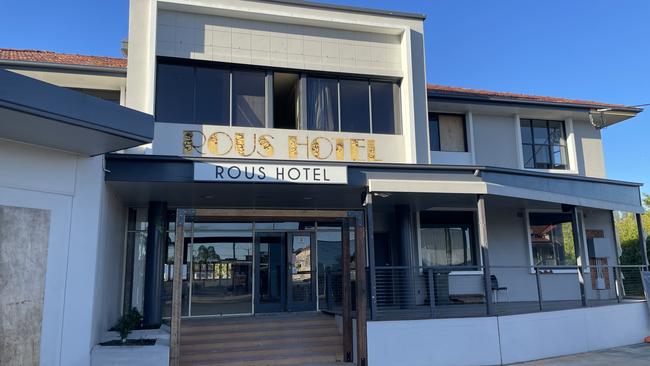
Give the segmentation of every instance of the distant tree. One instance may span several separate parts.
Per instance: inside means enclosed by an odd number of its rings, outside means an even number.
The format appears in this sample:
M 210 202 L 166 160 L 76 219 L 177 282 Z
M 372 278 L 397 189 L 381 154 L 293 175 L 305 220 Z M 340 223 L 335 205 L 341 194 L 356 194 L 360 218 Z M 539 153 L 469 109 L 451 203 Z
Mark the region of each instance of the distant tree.
M 641 264 L 641 258 L 638 237 L 638 233 L 635 214 L 629 213 L 617 216 L 615 221 L 616 229 L 622 251 L 620 258 L 620 263 L 626 265 Z M 645 233 L 648 234 L 650 230 L 650 212 L 642 213 L 642 222 Z M 650 209 L 650 195 L 644 195 L 643 204 L 646 209 Z M 650 242 L 646 236 L 646 244 L 650 249 Z

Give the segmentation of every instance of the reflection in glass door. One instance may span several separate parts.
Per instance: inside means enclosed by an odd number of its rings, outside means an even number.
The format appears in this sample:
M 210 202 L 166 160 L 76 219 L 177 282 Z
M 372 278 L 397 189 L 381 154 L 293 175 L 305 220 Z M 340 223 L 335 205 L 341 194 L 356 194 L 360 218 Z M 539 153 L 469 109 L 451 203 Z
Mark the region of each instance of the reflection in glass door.
M 252 296 L 253 254 L 252 237 L 250 231 L 196 231 L 196 224 L 189 250 L 190 264 L 190 303 L 189 316 L 214 315 L 243 314 L 252 313 Z
M 315 303 L 316 287 L 315 278 L 312 271 L 315 267 L 314 263 L 313 236 L 313 232 L 295 232 L 287 234 L 288 244 L 290 249 L 289 258 L 289 267 L 290 273 L 289 277 L 287 311 L 304 311 L 316 309 Z

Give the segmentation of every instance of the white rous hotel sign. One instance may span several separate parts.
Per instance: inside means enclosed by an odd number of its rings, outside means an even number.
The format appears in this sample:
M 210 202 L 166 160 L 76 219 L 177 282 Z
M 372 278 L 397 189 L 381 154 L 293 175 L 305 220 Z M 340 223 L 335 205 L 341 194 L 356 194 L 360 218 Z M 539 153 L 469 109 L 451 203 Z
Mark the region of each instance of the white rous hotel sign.
M 330 165 L 276 164 L 241 163 L 232 163 L 228 162 L 224 163 L 214 163 L 194 162 L 194 181 L 231 182 L 274 183 L 330 184 L 347 184 L 347 167 Z

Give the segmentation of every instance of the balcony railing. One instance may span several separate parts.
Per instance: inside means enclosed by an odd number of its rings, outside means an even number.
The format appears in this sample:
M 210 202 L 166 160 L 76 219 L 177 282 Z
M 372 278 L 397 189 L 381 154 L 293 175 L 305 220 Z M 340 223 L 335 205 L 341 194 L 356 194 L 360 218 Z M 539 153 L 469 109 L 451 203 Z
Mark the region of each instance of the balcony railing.
M 584 277 L 579 275 L 579 266 L 490 266 L 491 278 L 485 281 L 483 267 L 478 266 L 422 267 L 375 267 L 374 283 L 376 295 L 373 318 L 377 320 L 441 318 L 475 317 L 497 315 L 509 315 L 607 305 L 633 301 L 644 301 L 645 297 L 640 273 L 646 267 L 637 265 L 618 265 L 614 266 L 588 266 L 583 269 Z M 324 278 L 321 294 L 321 309 L 339 313 L 342 306 L 341 274 L 329 272 Z M 584 278 L 585 299 L 583 299 L 580 278 Z M 488 312 L 487 299 L 491 300 L 493 307 L 492 314 Z M 372 298 L 368 302 L 372 307 Z

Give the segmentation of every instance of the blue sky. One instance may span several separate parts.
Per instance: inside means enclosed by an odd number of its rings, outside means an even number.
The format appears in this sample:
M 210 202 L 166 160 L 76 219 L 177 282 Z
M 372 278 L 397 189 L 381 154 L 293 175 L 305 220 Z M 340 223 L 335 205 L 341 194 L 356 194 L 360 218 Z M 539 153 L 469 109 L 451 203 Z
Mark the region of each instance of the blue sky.
M 447 85 L 593 100 L 631 105 L 650 103 L 650 0 L 494 0 L 490 1 L 464 0 L 327 0 L 332 3 L 423 13 L 428 15 L 425 25 L 427 76 L 429 82 Z M 128 0 L 66 0 L 60 1 L 4 0 L 0 23 L 0 47 L 44 49 L 62 52 L 120 56 L 120 41 L 128 35 Z M 650 193 L 650 130 L 650 110 L 633 119 L 606 129 L 603 133 L 607 173 L 610 178 L 643 182 L 645 192 Z

